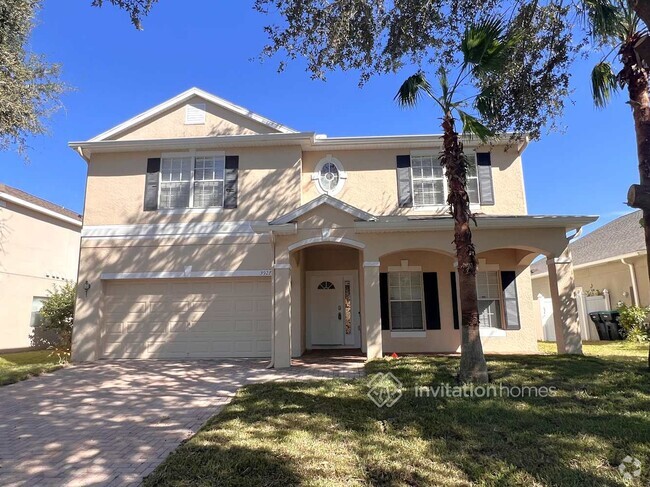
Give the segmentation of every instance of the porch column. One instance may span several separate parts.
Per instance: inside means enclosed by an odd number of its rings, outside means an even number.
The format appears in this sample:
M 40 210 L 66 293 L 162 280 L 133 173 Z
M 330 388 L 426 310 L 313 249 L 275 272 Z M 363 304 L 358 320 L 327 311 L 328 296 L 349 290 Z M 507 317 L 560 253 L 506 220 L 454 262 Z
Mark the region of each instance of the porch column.
M 274 320 L 273 341 L 274 363 L 274 368 L 286 368 L 291 366 L 291 268 L 290 264 L 275 264 L 273 271 L 274 299 Z
M 574 276 L 571 252 L 567 247 L 559 258 L 548 257 L 547 263 L 549 278 L 549 283 L 552 305 L 557 347 L 559 354 L 582 354 L 582 344 L 579 325 L 577 304 L 574 295 Z
M 380 283 L 379 262 L 364 262 L 364 287 L 365 303 L 364 307 L 366 350 L 368 360 L 378 359 L 382 357 L 382 335 L 381 322 Z

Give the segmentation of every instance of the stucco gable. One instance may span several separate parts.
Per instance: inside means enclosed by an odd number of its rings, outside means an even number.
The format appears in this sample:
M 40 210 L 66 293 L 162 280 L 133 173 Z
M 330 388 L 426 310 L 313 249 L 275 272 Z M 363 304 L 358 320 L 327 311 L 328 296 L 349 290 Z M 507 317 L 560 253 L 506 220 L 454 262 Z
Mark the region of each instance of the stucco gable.
M 90 141 L 168 139 L 175 138 L 286 133 L 295 133 L 295 131 L 242 107 L 198 89 L 193 88 L 95 137 Z M 186 123 L 186 113 L 189 106 L 198 106 L 205 109 L 205 118 L 203 123 Z
M 347 223 L 357 221 L 374 221 L 376 218 L 371 214 L 366 212 L 328 195 L 323 195 L 270 222 L 270 225 L 281 225 L 294 222 L 300 223 L 314 218 L 321 224 L 326 222 L 330 223 L 334 223 L 342 220 Z

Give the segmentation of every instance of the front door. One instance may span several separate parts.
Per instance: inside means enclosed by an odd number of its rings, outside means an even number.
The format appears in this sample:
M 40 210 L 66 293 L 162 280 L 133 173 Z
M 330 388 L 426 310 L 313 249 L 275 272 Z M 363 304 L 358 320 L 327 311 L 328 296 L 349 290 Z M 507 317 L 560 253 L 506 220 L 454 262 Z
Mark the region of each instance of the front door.
M 351 272 L 346 273 L 333 271 L 320 273 L 315 272 L 309 276 L 308 315 L 308 335 L 310 347 L 356 347 L 360 345 L 356 282 L 355 273 Z

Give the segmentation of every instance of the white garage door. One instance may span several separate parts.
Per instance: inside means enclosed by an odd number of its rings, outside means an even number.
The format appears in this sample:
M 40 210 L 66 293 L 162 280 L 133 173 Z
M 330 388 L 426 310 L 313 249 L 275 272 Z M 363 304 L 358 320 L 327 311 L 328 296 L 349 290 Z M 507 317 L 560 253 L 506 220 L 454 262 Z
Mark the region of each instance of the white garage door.
M 271 285 L 269 279 L 251 278 L 193 280 L 106 281 L 103 310 L 101 346 L 103 358 L 167 358 L 171 359 L 194 358 L 269 357 L 271 348 Z

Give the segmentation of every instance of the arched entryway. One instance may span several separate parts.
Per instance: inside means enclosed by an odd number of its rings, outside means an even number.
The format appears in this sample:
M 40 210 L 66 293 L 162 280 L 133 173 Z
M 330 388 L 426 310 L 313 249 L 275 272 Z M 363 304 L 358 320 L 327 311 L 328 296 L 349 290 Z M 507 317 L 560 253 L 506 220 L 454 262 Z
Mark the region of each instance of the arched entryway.
M 292 298 L 292 353 L 294 357 L 302 355 L 305 351 L 328 349 L 360 349 L 362 341 L 361 316 L 360 269 L 362 265 L 362 250 L 358 247 L 335 242 L 312 242 L 311 244 L 295 249 L 291 252 L 292 284 L 291 292 Z

